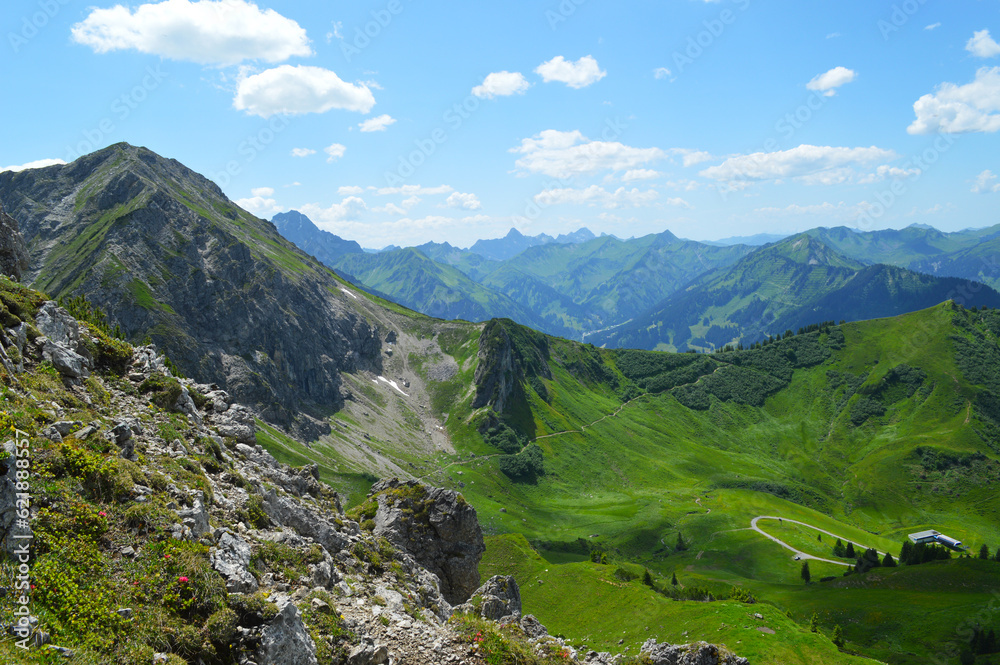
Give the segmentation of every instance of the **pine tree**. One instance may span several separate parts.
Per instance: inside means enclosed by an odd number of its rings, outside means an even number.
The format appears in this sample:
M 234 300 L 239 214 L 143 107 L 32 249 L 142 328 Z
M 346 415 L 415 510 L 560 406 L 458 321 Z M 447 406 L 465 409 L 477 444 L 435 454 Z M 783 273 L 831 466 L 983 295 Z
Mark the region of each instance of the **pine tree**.
M 856 556 L 855 550 L 852 542 L 848 542 L 845 552 L 845 558 L 855 558 Z
M 979 558 L 985 560 L 989 559 L 989 550 L 987 545 L 983 544 L 979 552 Z
M 1000 547 L 998 547 L 994 556 L 994 560 L 998 562 L 1000 562 Z
M 910 564 L 912 556 L 913 548 L 913 544 L 908 540 L 904 541 L 900 552 L 899 559 L 900 563 L 905 564 Z
M 809 627 L 811 632 L 815 633 L 819 633 L 819 622 L 817 614 L 814 613 L 810 620 Z
M 804 561 L 802 565 L 801 572 L 801 577 L 807 585 L 811 580 L 811 575 L 808 561 Z
M 642 581 L 646 586 L 653 587 L 653 580 L 650 572 L 648 569 L 644 569 L 643 577 Z
M 677 573 L 673 573 L 671 581 L 671 585 L 676 586 L 679 584 L 676 574 Z
M 682 533 L 678 533 L 676 548 L 677 551 L 685 551 L 688 547 L 687 543 L 683 539 Z
M 844 642 L 841 625 L 837 624 L 839 625 L 835 625 L 832 637 L 832 642 L 839 648 L 843 648 Z
M 882 567 L 896 567 L 897 565 L 896 561 L 893 558 L 890 553 L 887 552 L 882 562 Z
M 822 542 L 822 534 L 817 534 L 817 540 L 818 542 Z
M 845 555 L 845 550 L 842 541 L 838 538 L 834 546 L 833 551 L 835 556 L 843 558 Z

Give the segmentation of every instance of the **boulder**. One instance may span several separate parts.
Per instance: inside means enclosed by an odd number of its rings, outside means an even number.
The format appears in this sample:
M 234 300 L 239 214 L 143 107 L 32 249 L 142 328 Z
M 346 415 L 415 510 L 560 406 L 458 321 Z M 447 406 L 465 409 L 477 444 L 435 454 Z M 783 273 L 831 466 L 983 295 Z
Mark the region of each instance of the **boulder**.
M 529 638 L 540 638 L 548 635 L 546 627 L 539 622 L 537 618 L 530 614 L 522 617 L 519 623 L 521 628 Z
M 515 622 L 521 619 L 521 599 L 518 584 L 512 576 L 502 576 L 498 575 L 490 578 L 487 582 L 473 592 L 468 602 L 455 608 L 457 612 L 475 613 L 485 619 L 497 621 L 506 617 L 514 617 Z M 547 633 L 546 629 L 532 616 L 527 624 L 533 632 L 539 632 L 538 636 L 529 633 L 529 637 L 539 637 Z M 530 632 L 525 628 L 526 633 Z
M 199 490 L 194 497 L 190 508 L 184 509 L 177 512 L 182 524 L 189 529 L 194 538 L 200 538 L 211 531 L 209 519 L 204 502 L 204 494 Z
M 91 363 L 88 359 L 59 343 L 46 339 L 43 346 L 43 358 L 51 363 L 60 374 L 72 379 L 84 378 L 90 375 Z
M 417 562 L 439 578 L 442 595 L 452 605 L 466 601 L 479 585 L 478 564 L 485 550 L 482 531 L 474 508 L 457 492 L 440 488 L 430 488 L 413 481 L 405 482 L 395 479 L 378 481 L 368 495 L 378 501 L 378 507 L 374 520 L 374 535 L 384 537 L 399 549 L 410 553 Z
M 683 645 L 658 644 L 655 639 L 649 639 L 642 645 L 640 652 L 641 656 L 645 657 L 651 665 L 749 665 L 749 661 L 715 645 L 703 642 L 699 642 Z
M 36 316 L 36 327 L 50 342 L 61 345 L 67 349 L 74 351 L 78 350 L 80 339 L 79 323 L 70 315 L 68 311 L 61 307 L 54 301 L 47 301 L 41 306 Z
M 318 665 L 316 654 L 316 646 L 303 623 L 296 606 L 292 603 L 288 603 L 262 632 L 260 645 L 256 654 L 256 662 L 260 665 Z
M 238 404 L 233 404 L 224 412 L 216 415 L 214 419 L 218 432 L 223 436 L 235 438 L 238 442 L 250 445 L 256 444 L 256 432 L 255 415 L 249 408 Z
M 226 579 L 227 590 L 231 593 L 252 593 L 258 590 L 257 580 L 249 570 L 249 566 L 251 558 L 251 549 L 249 544 L 239 536 L 225 530 L 218 538 L 218 545 L 210 550 L 210 565 Z

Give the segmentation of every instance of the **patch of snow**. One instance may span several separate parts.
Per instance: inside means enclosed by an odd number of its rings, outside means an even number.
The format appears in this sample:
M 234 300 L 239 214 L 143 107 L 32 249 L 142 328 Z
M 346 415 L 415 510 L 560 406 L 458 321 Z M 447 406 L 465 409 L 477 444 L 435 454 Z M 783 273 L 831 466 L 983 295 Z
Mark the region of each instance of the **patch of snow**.
M 341 287 L 340 286 L 340 290 L 347 295 L 356 300 L 358 299 L 358 296 L 352 292 L 345 288 Z
M 379 376 L 378 380 L 385 383 L 389 385 L 398 392 L 402 395 L 408 397 L 409 395 L 400 389 L 399 385 L 394 381 L 390 380 L 383 376 Z

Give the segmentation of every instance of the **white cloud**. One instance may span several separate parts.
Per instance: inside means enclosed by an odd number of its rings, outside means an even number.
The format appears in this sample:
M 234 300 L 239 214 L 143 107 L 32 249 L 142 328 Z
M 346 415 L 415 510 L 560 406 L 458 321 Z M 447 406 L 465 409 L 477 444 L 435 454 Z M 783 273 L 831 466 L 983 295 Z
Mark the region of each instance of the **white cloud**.
M 274 195 L 275 191 L 272 187 L 260 187 L 258 188 L 251 188 L 251 194 L 255 197 L 270 197 Z
M 989 30 L 984 29 L 980 31 L 976 31 L 973 37 L 966 43 L 966 50 L 978 57 L 983 58 L 991 58 L 1000 55 L 1000 45 L 991 36 Z
M 401 204 L 404 209 L 408 210 L 414 207 L 419 204 L 423 200 L 418 196 L 410 196 L 402 201 Z
M 588 54 L 575 62 L 568 61 L 562 56 L 558 56 L 538 66 L 535 70 L 547 83 L 554 81 L 565 83 L 570 87 L 578 89 L 588 86 L 598 81 L 606 76 L 607 72 L 601 70 L 596 60 Z
M 711 153 L 696 150 L 679 148 L 673 148 L 670 152 L 675 155 L 681 155 L 682 161 L 684 167 L 689 167 L 715 159 Z
M 842 202 L 835 204 L 828 202 L 817 204 L 810 204 L 806 205 L 792 204 L 782 208 L 776 207 L 764 207 L 755 209 L 754 212 L 771 217 L 778 215 L 787 216 L 824 216 L 845 219 L 854 219 L 867 208 L 862 205 L 849 205 Z
M 925 26 L 924 30 L 930 31 L 934 30 L 943 25 L 939 22 L 937 22 L 932 24 Z
M 831 33 L 826 36 L 826 39 L 833 39 L 841 37 L 841 33 L 837 32 L 833 32 L 835 33 Z
M 516 161 L 516 166 L 525 171 L 543 174 L 558 178 L 566 178 L 605 170 L 618 171 L 633 170 L 650 162 L 663 158 L 666 154 L 659 148 L 634 148 L 618 142 L 590 141 L 580 131 L 563 132 L 556 130 L 546 130 L 531 138 L 522 140 L 521 145 L 510 150 L 523 156 Z
M 920 176 L 922 172 L 920 168 L 904 169 L 887 165 L 880 165 L 874 172 L 867 175 L 858 181 L 862 184 L 867 184 L 887 179 L 893 179 L 900 180 Z
M 385 131 L 387 127 L 397 122 L 398 121 L 387 114 L 385 114 L 365 120 L 358 125 L 361 132 L 376 132 Z
M 338 195 L 343 196 L 359 195 L 363 193 L 364 189 L 358 186 L 342 186 L 338 188 Z
M 316 204 L 306 204 L 300 207 L 300 211 L 322 228 L 326 225 L 328 227 L 342 221 L 359 219 L 367 210 L 366 202 L 359 197 L 351 197 L 344 198 L 341 203 L 324 208 Z M 330 227 L 324 230 L 332 230 Z
M 270 9 L 264 10 L 245 0 L 196 1 L 182 0 L 165 0 L 164 2 L 143 4 L 133 10 L 121 4 L 107 9 L 92 9 L 85 19 L 71 27 L 73 41 L 90 47 L 98 53 L 131 49 L 166 58 L 222 66 L 237 64 L 246 60 L 261 60 L 273 63 L 284 61 L 291 57 L 313 55 L 306 32 L 298 23 Z
M 249 114 L 266 118 L 279 113 L 295 114 L 314 113 L 324 113 L 332 109 L 340 109 L 368 113 L 375 104 L 375 98 L 366 85 L 356 85 L 344 82 L 335 72 L 320 67 L 283 65 L 250 76 L 240 81 L 233 106 L 238 110 L 244 110 Z
M 672 74 L 671 70 L 665 67 L 659 67 L 654 70 L 654 78 L 661 80 L 670 77 Z
M 478 210 L 482 208 L 482 204 L 474 193 L 466 193 L 454 192 L 446 200 L 445 205 L 452 208 L 468 210 Z
M 989 132 L 1000 131 L 1000 67 L 983 67 L 977 71 L 974 82 L 960 86 L 947 82 L 939 85 L 935 93 L 922 96 L 914 105 L 916 119 L 906 130 L 911 134 Z
M 307 148 L 293 148 L 291 152 L 292 156 L 301 158 L 309 156 L 315 154 L 316 152 L 315 150 Z
M 654 190 L 641 191 L 636 188 L 627 191 L 623 186 L 612 192 L 597 185 L 593 185 L 583 189 L 566 188 L 560 189 L 548 189 L 536 195 L 533 200 L 540 205 L 547 206 L 562 204 L 598 206 L 608 209 L 615 209 L 625 207 L 641 207 L 649 205 L 659 198 L 659 194 Z M 679 199 L 671 199 L 671 201 L 682 201 Z
M 387 187 L 377 189 L 377 195 L 402 195 L 406 196 L 447 194 L 453 192 L 453 188 L 447 185 L 443 185 L 435 187 L 427 187 L 416 185 L 406 185 L 399 187 Z
M 759 181 L 786 178 L 806 178 L 806 184 L 836 184 L 848 180 L 854 171 L 847 172 L 846 167 L 859 165 L 868 166 L 897 158 L 893 151 L 875 147 L 857 148 L 803 145 L 788 150 L 767 153 L 761 152 L 727 158 L 722 164 L 702 170 L 699 175 L 718 181 Z
M 386 205 L 378 207 L 371 209 L 375 212 L 382 212 L 402 216 L 407 214 L 407 211 L 403 208 L 392 203 L 387 203 Z
M 252 190 L 254 196 L 250 198 L 239 199 L 234 202 L 240 207 L 254 215 L 261 218 L 266 218 L 283 211 L 282 207 L 278 205 L 275 199 L 269 197 L 273 195 L 274 190 L 270 188 L 260 188 Z M 266 193 L 257 194 L 257 191 L 267 190 Z
M 1000 192 L 1000 183 L 998 183 L 998 176 L 994 174 L 991 170 L 985 170 L 978 175 L 971 190 L 974 193 L 995 193 Z
M 472 90 L 472 94 L 479 98 L 490 99 L 501 96 L 510 96 L 516 94 L 524 94 L 531 85 L 520 72 L 502 71 L 488 74 L 481 85 L 475 86 Z
M 13 165 L 0 168 L 0 172 L 18 172 L 29 169 L 36 169 L 56 165 L 63 165 L 67 163 L 64 160 L 56 158 L 58 159 L 44 159 L 32 161 L 21 165 Z
M 346 151 L 346 147 L 343 145 L 338 143 L 334 143 L 324 149 L 324 152 L 328 155 L 327 162 L 331 163 L 343 157 Z
M 633 169 L 625 172 L 621 179 L 624 182 L 629 182 L 639 180 L 646 180 L 658 178 L 663 175 L 662 173 L 654 170 L 646 169 Z
M 820 92 L 829 97 L 836 95 L 836 88 L 842 86 L 855 80 L 857 73 L 854 71 L 844 67 L 838 66 L 822 74 L 816 76 L 806 85 L 807 89 Z

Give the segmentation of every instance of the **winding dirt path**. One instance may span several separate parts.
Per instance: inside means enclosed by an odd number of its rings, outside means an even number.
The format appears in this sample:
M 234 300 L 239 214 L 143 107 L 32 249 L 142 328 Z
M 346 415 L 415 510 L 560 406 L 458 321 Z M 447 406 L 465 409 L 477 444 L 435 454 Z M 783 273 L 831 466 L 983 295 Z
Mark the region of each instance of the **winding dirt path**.
M 774 542 L 796 554 L 799 559 L 806 560 L 814 560 L 852 568 L 853 564 L 814 556 L 799 550 L 762 530 L 758 525 L 758 520 L 772 520 L 785 521 L 810 528 L 835 538 L 848 542 L 852 542 L 851 540 L 800 521 L 772 516 L 759 516 L 752 519 L 750 528 Z M 878 552 L 880 556 L 885 556 L 885 552 Z

